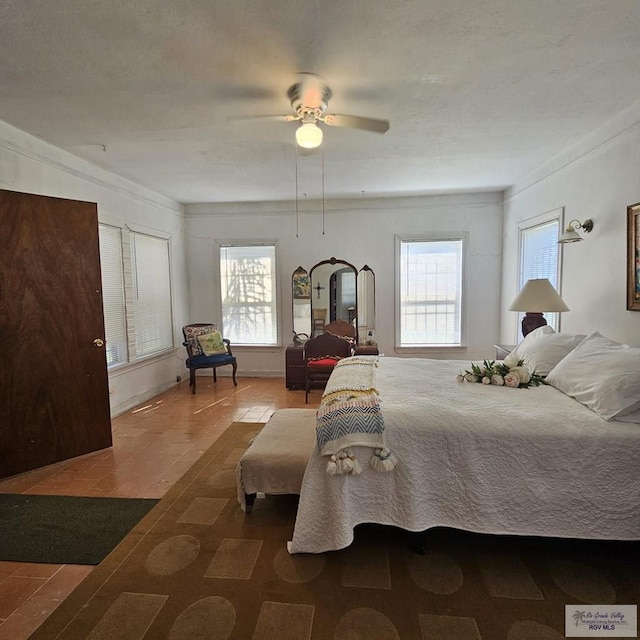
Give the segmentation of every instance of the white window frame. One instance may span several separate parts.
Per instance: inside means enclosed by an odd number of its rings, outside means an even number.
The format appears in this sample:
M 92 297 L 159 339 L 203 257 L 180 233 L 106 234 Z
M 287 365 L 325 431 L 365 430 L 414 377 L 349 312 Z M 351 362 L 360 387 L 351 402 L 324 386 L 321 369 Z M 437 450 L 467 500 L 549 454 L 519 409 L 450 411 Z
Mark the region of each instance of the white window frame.
M 175 348 L 175 337 L 173 315 L 174 315 L 171 258 L 171 244 L 169 236 L 136 229 L 128 229 L 127 238 L 128 250 L 124 250 L 129 259 L 129 265 L 125 260 L 125 289 L 129 296 L 130 303 L 128 305 L 129 346 L 130 360 L 135 361 L 150 358 L 169 351 Z M 166 247 L 168 288 L 168 302 L 169 328 L 165 327 L 170 339 L 169 344 L 161 345 L 158 349 L 142 353 L 138 353 L 137 334 L 139 329 L 136 325 L 135 316 L 135 300 L 137 295 L 137 289 L 135 277 L 132 251 L 133 245 L 133 239 L 137 236 L 147 238 L 164 243 L 162 248 Z
M 151 230 L 137 226 L 133 227 L 126 225 L 115 224 L 100 221 L 99 226 L 118 228 L 121 234 L 122 262 L 122 274 L 126 315 L 127 359 L 107 366 L 109 373 L 114 372 L 151 359 L 168 354 L 175 350 L 175 313 L 173 295 L 172 256 L 171 235 L 155 230 Z M 169 283 L 171 328 L 170 326 L 171 345 L 163 347 L 156 351 L 143 354 L 138 354 L 136 350 L 136 330 L 134 316 L 134 283 L 131 248 L 132 244 L 131 240 L 132 234 L 142 235 L 166 242 L 167 248 Z
M 411 236 L 396 236 L 395 259 L 396 278 L 395 305 L 395 348 L 396 352 L 409 351 L 422 351 L 430 349 L 453 349 L 463 347 L 465 342 L 466 291 L 465 276 L 466 263 L 467 259 L 468 235 L 465 231 L 464 233 L 434 234 Z M 406 243 L 422 243 L 425 242 L 459 242 L 461 246 L 460 277 L 459 282 L 459 305 L 458 310 L 459 334 L 459 341 L 450 343 L 436 343 L 402 344 L 402 307 L 401 294 L 402 288 L 401 284 L 402 272 L 402 246 Z
M 99 223 L 99 237 L 102 237 L 102 233 L 117 234 L 117 241 L 119 249 L 119 254 L 117 262 L 106 263 L 102 244 L 100 244 L 103 311 L 105 330 L 106 354 L 108 369 L 124 365 L 129 361 L 127 321 L 127 306 L 125 293 L 122 231 L 120 227 L 104 223 Z M 107 298 L 121 298 L 122 310 L 121 326 L 117 327 L 115 331 L 116 337 L 120 337 L 122 341 L 115 345 L 111 345 L 113 336 L 110 330 L 110 326 L 107 320 Z M 110 280 L 110 284 L 116 286 L 104 287 L 104 276 L 108 273 Z M 114 354 L 114 361 L 109 363 L 109 353 Z
M 526 232 L 551 222 L 557 221 L 558 225 L 558 239 L 563 230 L 564 220 L 564 207 L 555 209 L 521 221 L 518 225 L 518 265 L 516 286 L 517 290 L 513 297 L 514 300 L 526 282 L 524 271 L 523 239 Z M 557 283 L 550 279 L 551 283 L 561 297 L 562 251 L 562 245 L 557 243 L 557 256 L 556 275 Z M 554 330 L 559 331 L 561 324 L 561 314 L 557 313 L 545 313 L 545 317 L 548 323 Z M 522 338 L 521 327 L 521 322 L 525 312 L 518 312 L 515 317 L 516 327 L 516 336 L 520 339 Z M 535 277 L 545 277 L 547 276 L 541 275 Z
M 231 340 L 232 348 L 241 347 L 264 349 L 279 349 L 282 345 L 281 339 L 280 286 L 279 248 L 277 240 L 253 239 L 232 239 L 230 240 L 220 240 L 216 242 L 217 247 L 216 274 L 217 292 L 219 303 L 219 313 L 218 324 L 224 337 Z M 271 303 L 272 312 L 275 316 L 274 326 L 275 330 L 275 342 L 259 342 L 235 341 L 225 326 L 224 319 L 223 291 L 221 265 L 222 253 L 224 249 L 229 247 L 272 247 L 274 252 L 273 295 L 273 299 Z

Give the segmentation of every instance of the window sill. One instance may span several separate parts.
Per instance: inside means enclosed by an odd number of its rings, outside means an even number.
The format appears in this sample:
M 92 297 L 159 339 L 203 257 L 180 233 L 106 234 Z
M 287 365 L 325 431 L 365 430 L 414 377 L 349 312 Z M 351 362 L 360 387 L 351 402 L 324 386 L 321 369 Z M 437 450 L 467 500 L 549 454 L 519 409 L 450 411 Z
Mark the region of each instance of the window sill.
M 265 345 L 255 344 L 255 345 L 235 343 L 231 342 L 231 348 L 232 352 L 238 351 L 239 352 L 260 351 L 261 352 L 278 352 L 283 350 L 283 344 L 271 345 Z
M 146 366 L 162 360 L 175 357 L 178 352 L 178 348 L 174 347 L 165 351 L 140 358 L 134 361 L 118 364 L 107 368 L 108 375 L 115 377 Z M 186 357 L 186 350 L 185 352 L 185 359 Z

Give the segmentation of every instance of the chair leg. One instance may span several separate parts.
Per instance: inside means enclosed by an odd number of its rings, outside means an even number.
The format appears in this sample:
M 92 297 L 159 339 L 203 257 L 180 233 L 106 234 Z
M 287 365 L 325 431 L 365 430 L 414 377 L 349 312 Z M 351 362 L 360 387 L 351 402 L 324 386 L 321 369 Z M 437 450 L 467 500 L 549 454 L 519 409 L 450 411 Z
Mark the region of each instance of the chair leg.
M 217 382 L 216 368 L 214 366 L 213 368 L 213 379 L 214 383 Z
M 305 404 L 308 404 L 308 399 L 310 387 L 310 382 L 308 376 L 306 376 L 305 379 Z
M 237 386 L 236 376 L 237 366 L 237 362 L 233 362 L 232 365 L 232 377 L 234 386 Z
M 196 394 L 196 378 L 195 371 L 194 369 L 190 369 L 190 386 L 192 394 Z

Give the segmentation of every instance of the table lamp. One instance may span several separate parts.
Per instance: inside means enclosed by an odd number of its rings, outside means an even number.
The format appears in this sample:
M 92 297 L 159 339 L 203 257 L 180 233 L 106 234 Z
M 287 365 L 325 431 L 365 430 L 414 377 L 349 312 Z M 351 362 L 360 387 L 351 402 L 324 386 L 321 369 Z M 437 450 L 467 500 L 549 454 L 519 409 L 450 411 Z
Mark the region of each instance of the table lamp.
M 532 279 L 527 282 L 509 308 L 510 311 L 522 311 L 526 312 L 522 320 L 522 333 L 525 338 L 528 333 L 541 326 L 548 325 L 543 315 L 544 312 L 556 312 L 569 311 L 568 307 L 561 298 L 548 279 Z

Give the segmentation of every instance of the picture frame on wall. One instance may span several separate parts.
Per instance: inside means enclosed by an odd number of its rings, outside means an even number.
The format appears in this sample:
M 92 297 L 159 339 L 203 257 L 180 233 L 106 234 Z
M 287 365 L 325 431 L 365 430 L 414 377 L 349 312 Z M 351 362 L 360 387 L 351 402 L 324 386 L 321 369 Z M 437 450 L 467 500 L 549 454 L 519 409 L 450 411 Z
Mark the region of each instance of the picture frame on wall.
M 628 225 L 627 229 L 628 243 L 628 255 L 627 298 L 627 310 L 636 311 L 640 311 L 640 203 L 627 206 Z

